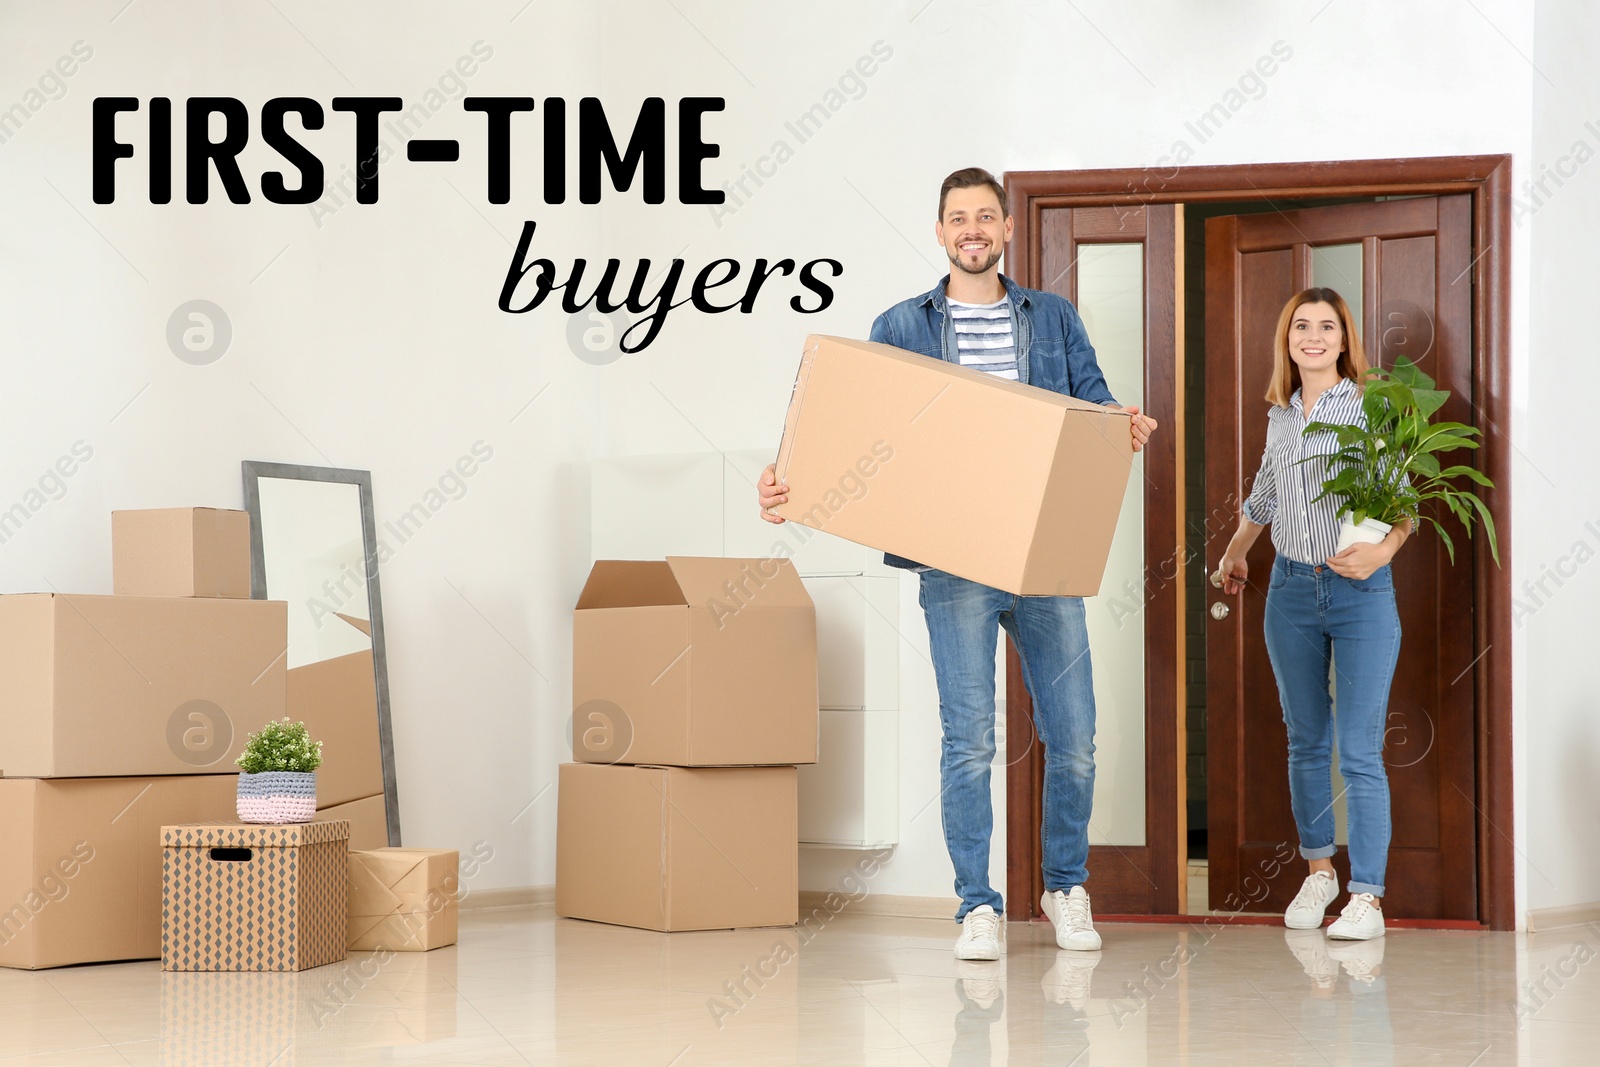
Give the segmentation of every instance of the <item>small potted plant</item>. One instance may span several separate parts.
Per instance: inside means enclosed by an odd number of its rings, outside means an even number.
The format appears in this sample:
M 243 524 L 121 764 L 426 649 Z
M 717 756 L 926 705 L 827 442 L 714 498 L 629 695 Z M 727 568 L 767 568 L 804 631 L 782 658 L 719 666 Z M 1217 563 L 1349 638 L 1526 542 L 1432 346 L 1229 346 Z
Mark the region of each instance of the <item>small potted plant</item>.
M 286 717 L 280 721 L 270 721 L 259 731 L 250 734 L 244 749 L 236 761 L 241 770 L 237 790 L 237 813 L 240 821 L 250 823 L 295 823 L 312 821 L 316 812 L 316 772 L 322 761 L 320 741 L 312 741 L 303 722 L 293 723 Z
M 1380 543 L 1395 523 L 1409 518 L 1415 527 L 1425 520 L 1435 528 L 1454 563 L 1453 541 L 1433 513 L 1422 511 L 1423 504 L 1440 503 L 1461 522 L 1470 538 L 1475 517 L 1482 522 L 1495 563 L 1499 563 L 1495 526 L 1490 512 L 1476 494 L 1458 484 L 1461 479 L 1492 489 L 1493 481 L 1468 465 L 1442 466 L 1441 455 L 1461 449 L 1476 449 L 1481 430 L 1459 422 L 1429 422 L 1451 394 L 1435 388 L 1435 381 L 1402 356 L 1391 371 L 1375 368 L 1367 372 L 1362 401 L 1366 425 L 1314 423 L 1305 428 L 1304 435 L 1333 433 L 1338 446 L 1335 452 L 1313 458 L 1330 460 L 1331 473 L 1316 500 L 1333 495 L 1344 502 L 1337 552 L 1359 542 Z

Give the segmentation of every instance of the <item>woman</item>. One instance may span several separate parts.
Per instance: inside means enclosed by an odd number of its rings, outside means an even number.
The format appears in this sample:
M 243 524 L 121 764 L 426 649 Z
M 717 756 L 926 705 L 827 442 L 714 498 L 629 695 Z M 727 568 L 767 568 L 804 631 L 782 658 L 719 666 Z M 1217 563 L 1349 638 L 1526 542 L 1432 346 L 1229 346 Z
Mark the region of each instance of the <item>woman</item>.
M 1332 289 L 1312 288 L 1295 295 L 1284 307 L 1276 329 L 1266 445 L 1260 469 L 1218 571 L 1225 593 L 1237 594 L 1248 580 L 1247 554 L 1265 526 L 1271 525 L 1276 556 L 1268 587 L 1265 634 L 1288 733 L 1291 804 L 1309 874 L 1284 916 L 1288 928 L 1317 929 L 1338 892 L 1332 859 L 1335 852 L 1331 763 L 1334 725 L 1347 798 L 1351 897 L 1327 935 L 1335 939 L 1366 940 L 1385 934 L 1381 903 L 1391 829 L 1389 792 L 1382 751 L 1389 691 L 1401 638 L 1389 563 L 1410 532 L 1409 520 L 1396 525 L 1380 544 L 1358 544 L 1337 553 L 1339 500 L 1331 496 L 1314 502 L 1330 472 L 1324 458 L 1336 448 L 1332 433 L 1302 436 L 1308 423 L 1354 423 L 1362 420 L 1361 391 L 1367 362 L 1347 303 Z M 1336 725 L 1329 693 L 1330 663 L 1334 669 Z

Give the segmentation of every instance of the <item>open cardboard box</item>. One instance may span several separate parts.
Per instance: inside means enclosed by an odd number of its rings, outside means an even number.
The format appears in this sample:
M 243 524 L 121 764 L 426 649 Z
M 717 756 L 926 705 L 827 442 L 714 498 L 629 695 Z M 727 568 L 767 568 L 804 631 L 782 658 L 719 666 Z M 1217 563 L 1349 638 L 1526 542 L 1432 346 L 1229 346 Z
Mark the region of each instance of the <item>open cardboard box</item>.
M 699 766 L 815 763 L 818 705 L 815 610 L 804 586 L 787 560 L 669 557 L 664 561 L 600 561 L 595 564 L 575 609 L 573 647 L 573 757 L 582 762 Z
M 288 669 L 286 683 L 287 716 L 293 721 L 304 721 L 311 737 L 322 742 L 323 762 L 317 773 L 317 802 L 320 808 L 344 804 L 384 792 L 384 788 L 373 654 L 369 649 Z
M 788 501 L 774 510 L 784 518 L 1014 594 L 1089 596 L 1098 594 L 1132 464 L 1130 417 L 1125 413 L 882 344 L 816 335 L 808 337 L 789 407 L 775 473 L 789 487 Z

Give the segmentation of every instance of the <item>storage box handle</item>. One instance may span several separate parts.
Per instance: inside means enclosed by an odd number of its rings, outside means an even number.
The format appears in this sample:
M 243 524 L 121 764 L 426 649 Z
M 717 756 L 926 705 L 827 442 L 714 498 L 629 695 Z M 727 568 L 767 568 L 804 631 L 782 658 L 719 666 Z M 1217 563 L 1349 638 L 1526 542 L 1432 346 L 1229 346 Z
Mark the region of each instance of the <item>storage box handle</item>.
M 209 858 L 214 861 L 233 862 L 249 862 L 252 858 L 253 852 L 252 848 L 229 847 L 214 847 L 209 850 Z

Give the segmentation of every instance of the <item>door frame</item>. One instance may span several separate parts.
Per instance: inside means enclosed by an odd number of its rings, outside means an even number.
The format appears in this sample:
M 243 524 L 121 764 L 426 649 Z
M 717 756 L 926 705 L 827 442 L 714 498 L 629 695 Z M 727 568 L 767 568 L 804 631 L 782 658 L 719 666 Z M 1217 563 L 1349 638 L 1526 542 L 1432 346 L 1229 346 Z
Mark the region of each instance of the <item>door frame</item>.
M 1495 488 L 1481 492 L 1496 521 L 1499 543 L 1508 565 L 1512 554 L 1510 340 L 1512 241 L 1512 160 L 1509 154 L 1495 155 L 1159 168 L 1007 172 L 1004 181 L 1011 213 L 1018 221 L 1006 259 L 1010 274 L 1025 287 L 1041 285 L 1041 212 L 1046 208 L 1464 193 L 1472 194 L 1474 306 L 1471 357 L 1474 413 L 1485 434 L 1479 454 Z M 1515 857 L 1512 780 L 1512 577 L 1510 567 L 1494 567 L 1485 538 L 1473 538 L 1474 642 L 1483 650 L 1474 675 L 1478 891 L 1478 918 L 1494 931 L 1515 929 Z M 1176 802 L 1183 744 L 1185 687 L 1169 684 L 1182 670 L 1181 574 L 1169 587 L 1159 589 L 1147 600 L 1146 692 L 1172 696 L 1146 702 L 1147 843 L 1174 841 L 1169 857 L 1151 848 L 1151 864 L 1162 863 L 1160 882 L 1182 884 L 1178 861 L 1183 845 L 1169 827 L 1182 824 L 1184 813 Z M 1034 916 L 1040 881 L 1040 845 L 1036 831 L 1044 765 L 1033 739 L 1030 702 L 1022 686 L 1014 649 L 1008 649 L 1006 751 L 1030 755 L 1007 762 L 1007 896 L 1013 917 Z M 1185 561 L 1183 517 L 1146 482 L 1145 513 L 1174 537 L 1156 551 Z M 1169 395 L 1178 363 L 1155 365 L 1162 353 L 1146 350 L 1146 396 Z M 1181 437 L 1182 411 L 1170 414 L 1165 432 Z M 1150 802 L 1159 797 L 1174 803 L 1163 812 Z M 1173 488 L 1178 508 L 1182 506 L 1182 481 Z

